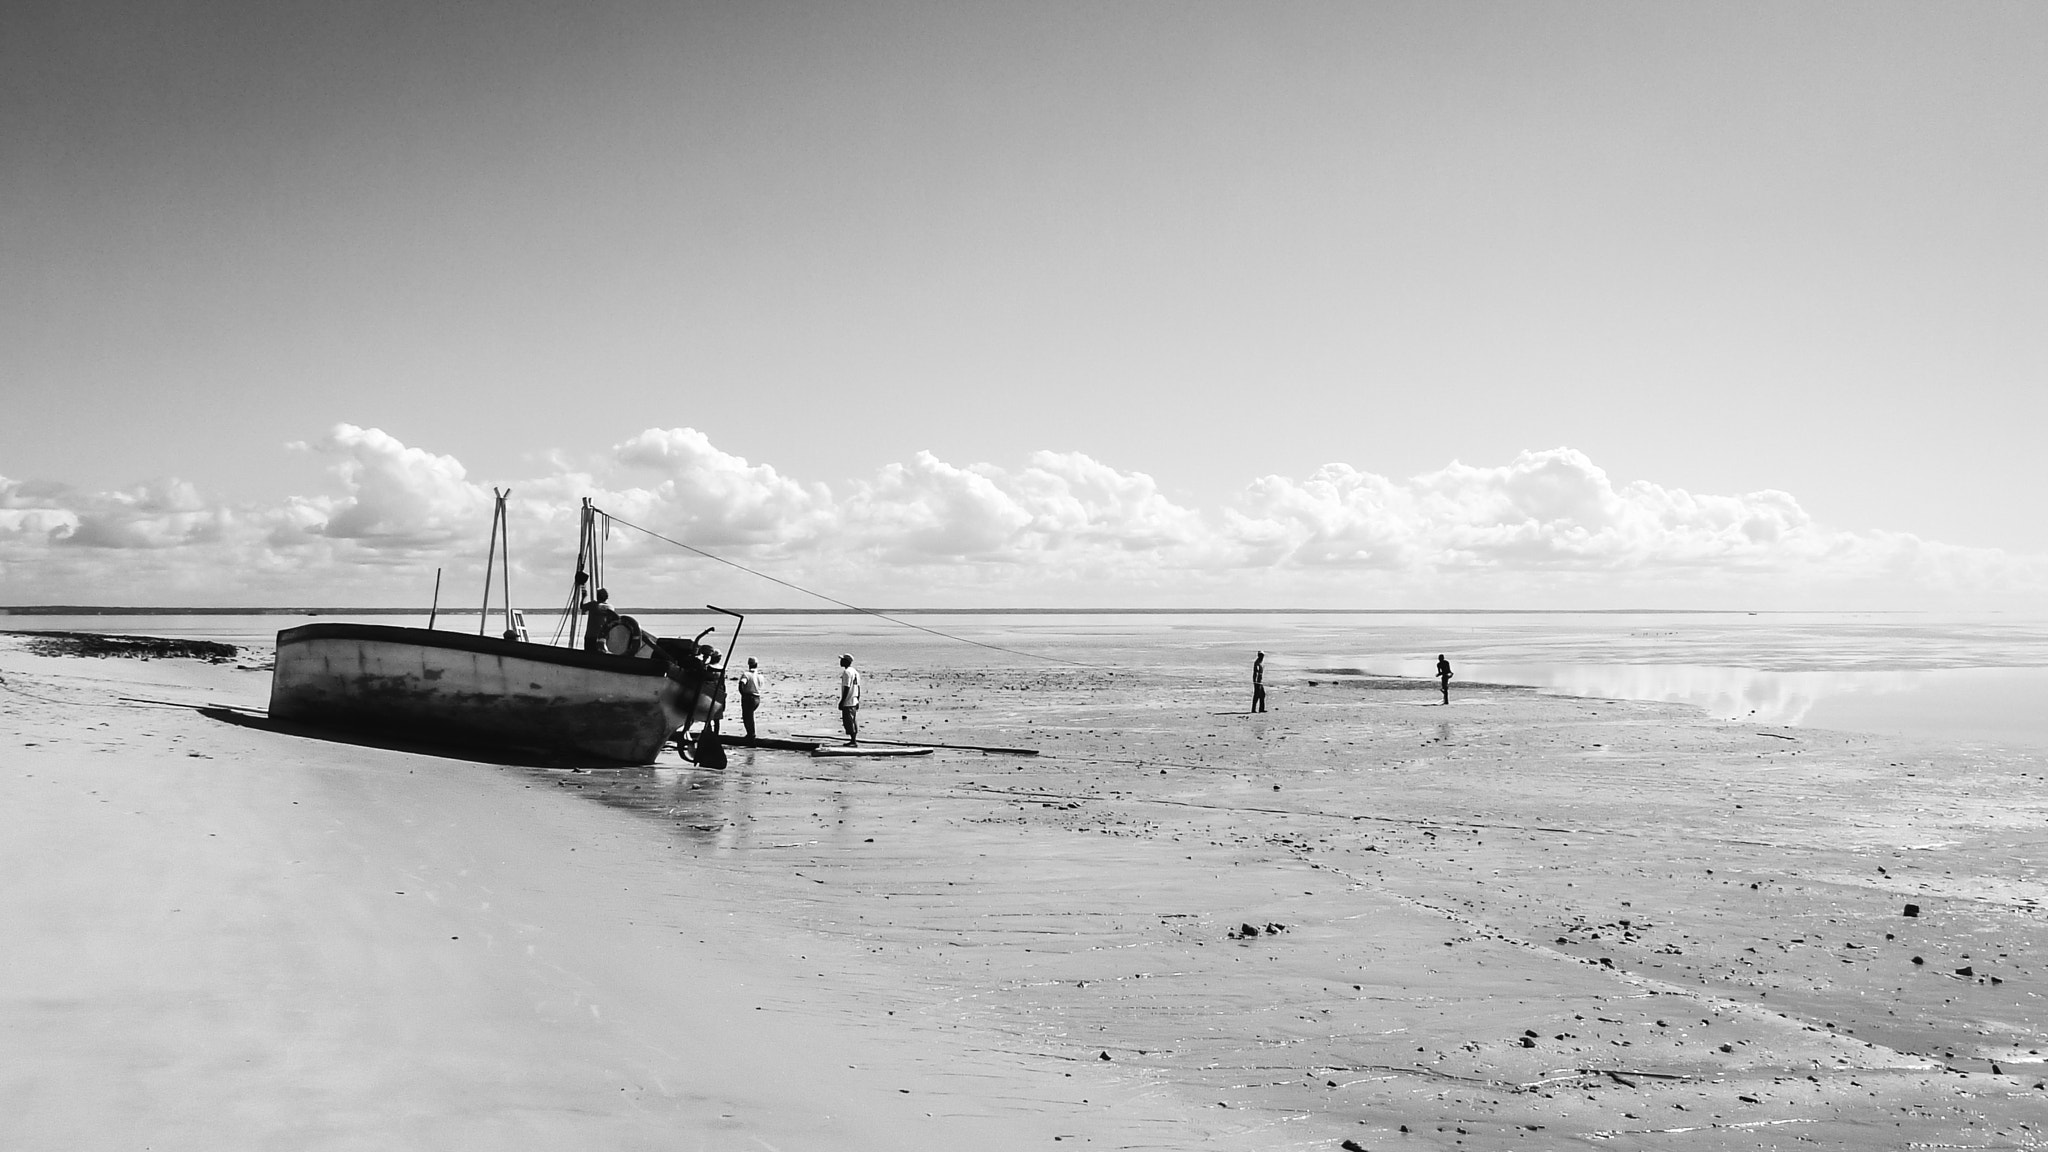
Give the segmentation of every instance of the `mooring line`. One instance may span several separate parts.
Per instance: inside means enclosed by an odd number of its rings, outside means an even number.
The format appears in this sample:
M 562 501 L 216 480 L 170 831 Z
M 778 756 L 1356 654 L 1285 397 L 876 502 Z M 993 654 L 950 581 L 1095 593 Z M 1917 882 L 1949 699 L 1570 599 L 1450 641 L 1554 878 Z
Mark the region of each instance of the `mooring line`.
M 946 639 L 998 652 L 1076 667 L 1113 669 L 1103 666 L 985 643 L 898 618 L 876 610 L 856 605 L 778 577 L 760 571 L 611 514 L 603 512 L 609 520 L 714 561 L 776 584 L 846 609 Z

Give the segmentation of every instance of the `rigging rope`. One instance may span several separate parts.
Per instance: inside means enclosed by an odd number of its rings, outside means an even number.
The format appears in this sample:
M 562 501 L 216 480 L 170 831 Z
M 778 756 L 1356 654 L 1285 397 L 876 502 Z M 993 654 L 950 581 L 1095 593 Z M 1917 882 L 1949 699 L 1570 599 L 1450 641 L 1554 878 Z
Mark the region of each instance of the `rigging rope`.
M 594 602 L 596 593 L 606 587 L 604 575 L 604 546 L 609 537 L 609 517 L 584 499 L 579 521 L 579 545 L 574 578 L 551 644 L 561 646 L 565 632 L 570 634 L 571 647 L 580 646 L 583 638 L 574 634 L 575 626 L 587 605 Z
M 776 584 L 850 610 L 946 639 L 1012 655 L 1076 667 L 1091 668 L 1100 666 L 987 643 L 956 635 L 853 604 L 754 569 L 600 510 L 607 520 L 643 533 L 706 558 Z

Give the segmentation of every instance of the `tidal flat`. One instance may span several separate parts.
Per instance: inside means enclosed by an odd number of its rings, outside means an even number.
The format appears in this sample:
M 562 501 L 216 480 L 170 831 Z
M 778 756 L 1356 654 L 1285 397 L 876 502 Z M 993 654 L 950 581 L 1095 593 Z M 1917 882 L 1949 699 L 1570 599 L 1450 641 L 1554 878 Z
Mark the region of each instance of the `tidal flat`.
M 1251 637 L 1214 628 L 1154 629 L 1138 644 L 1103 633 L 971 632 L 1012 652 L 829 619 L 747 626 L 770 675 L 763 734 L 831 733 L 834 654 L 854 650 L 867 679 L 864 732 L 877 738 L 1037 747 L 1038 757 L 956 752 L 871 764 L 735 749 L 727 768 L 544 769 L 267 730 L 261 650 L 238 664 L 45 656 L 0 638 L 0 915 L 6 918 L 0 1064 L 0 1145 L 21 1146 L 856 1148 L 1023 1147 L 1394 1149 L 2036 1147 L 2048 1101 L 2042 945 L 2048 944 L 2048 763 L 2028 748 L 1729 720 L 1680 703 L 1574 697 L 1456 680 L 1446 707 L 1431 684 L 1336 660 L 1340 642 L 1273 645 L 1269 713 L 1245 715 Z

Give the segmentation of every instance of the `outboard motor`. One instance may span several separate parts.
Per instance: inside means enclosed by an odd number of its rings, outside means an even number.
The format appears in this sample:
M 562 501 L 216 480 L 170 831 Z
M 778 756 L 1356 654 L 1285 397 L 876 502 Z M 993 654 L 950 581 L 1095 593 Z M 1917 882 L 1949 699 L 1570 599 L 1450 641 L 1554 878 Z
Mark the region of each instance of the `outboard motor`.
M 713 770 L 723 770 L 727 767 L 728 761 L 720 733 L 715 728 L 708 728 L 698 736 L 694 744 L 694 762 L 701 767 Z
M 717 734 L 717 722 L 722 714 L 725 686 L 722 670 L 705 658 L 704 653 L 715 652 L 684 639 L 660 639 L 652 642 L 651 651 L 666 662 L 666 674 L 677 686 L 678 704 L 686 719 L 677 734 L 678 748 L 686 759 L 707 767 L 724 767 L 725 755 Z M 691 734 L 700 724 L 702 729 L 693 740 Z

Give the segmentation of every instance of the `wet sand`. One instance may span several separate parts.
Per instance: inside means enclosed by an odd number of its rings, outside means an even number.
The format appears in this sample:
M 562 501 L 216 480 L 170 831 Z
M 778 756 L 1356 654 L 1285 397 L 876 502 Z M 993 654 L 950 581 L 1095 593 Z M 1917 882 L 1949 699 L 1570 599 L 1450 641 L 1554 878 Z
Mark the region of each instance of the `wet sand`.
M 1513 1148 L 2037 1147 L 2042 1143 L 2048 766 L 2026 754 L 1717 721 L 1682 706 L 1571 699 L 1460 685 L 1443 708 L 1429 685 L 1269 668 L 1273 712 L 1243 716 L 1241 684 L 1197 669 L 1045 670 L 995 654 L 869 644 L 867 729 L 873 736 L 1042 746 L 1039 758 L 956 753 L 874 763 L 738 750 L 722 774 L 681 765 L 573 773 L 306 739 L 184 705 L 262 706 L 268 675 L 232 665 L 38 656 L 0 638 L 0 964 L 0 1095 L 0 1147 L 952 1148 L 956 1147 Z M 828 660 L 816 674 L 773 681 L 764 732 L 831 732 Z

